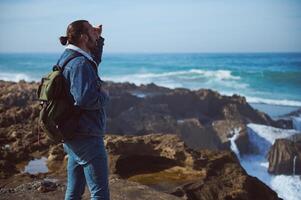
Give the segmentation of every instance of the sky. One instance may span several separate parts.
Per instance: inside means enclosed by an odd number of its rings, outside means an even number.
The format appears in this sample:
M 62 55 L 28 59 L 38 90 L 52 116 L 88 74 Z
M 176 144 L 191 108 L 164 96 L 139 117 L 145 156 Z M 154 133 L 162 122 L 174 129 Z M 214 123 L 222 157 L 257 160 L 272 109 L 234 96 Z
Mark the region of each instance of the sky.
M 85 1 L 71 0 L 0 0 L 0 52 L 60 52 L 63 48 L 58 39 L 61 35 L 65 35 L 68 24 L 79 19 L 87 19 L 92 24 L 102 24 L 106 52 L 132 52 L 136 53 L 173 52 L 301 52 L 301 0 L 295 0 L 162 0 L 89 0 Z

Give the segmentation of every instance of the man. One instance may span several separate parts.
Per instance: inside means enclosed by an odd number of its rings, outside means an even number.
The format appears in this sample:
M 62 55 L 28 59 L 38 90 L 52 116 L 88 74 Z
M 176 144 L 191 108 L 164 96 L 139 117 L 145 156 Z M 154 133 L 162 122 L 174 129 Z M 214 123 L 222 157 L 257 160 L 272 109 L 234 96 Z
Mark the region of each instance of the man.
M 101 36 L 102 30 L 102 26 L 94 27 L 86 20 L 79 20 L 71 23 L 67 29 L 67 35 L 60 38 L 62 45 L 67 45 L 65 50 L 58 62 L 60 66 L 70 57 L 76 55 L 64 68 L 63 74 L 70 89 L 70 93 L 74 101 L 74 106 L 78 109 L 80 114 L 76 117 L 72 116 L 66 123 L 62 125 L 62 129 L 67 131 L 72 129 L 71 138 L 64 141 L 64 149 L 68 155 L 67 176 L 67 188 L 65 196 L 66 200 L 80 199 L 84 191 L 86 182 L 91 194 L 91 199 L 96 200 L 109 200 L 108 175 L 107 155 L 104 144 L 103 137 L 106 125 L 106 119 L 105 106 L 108 101 L 108 93 L 102 88 L 102 82 L 99 77 L 97 68 L 101 60 L 104 40 Z

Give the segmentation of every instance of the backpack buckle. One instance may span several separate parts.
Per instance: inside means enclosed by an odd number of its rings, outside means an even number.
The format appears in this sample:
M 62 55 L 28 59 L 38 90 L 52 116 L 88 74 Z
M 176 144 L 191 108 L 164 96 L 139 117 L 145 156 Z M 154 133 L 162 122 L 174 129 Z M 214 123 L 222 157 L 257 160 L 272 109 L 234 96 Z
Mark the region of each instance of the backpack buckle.
M 54 65 L 52 69 L 54 71 L 62 71 L 61 67 L 58 65 Z

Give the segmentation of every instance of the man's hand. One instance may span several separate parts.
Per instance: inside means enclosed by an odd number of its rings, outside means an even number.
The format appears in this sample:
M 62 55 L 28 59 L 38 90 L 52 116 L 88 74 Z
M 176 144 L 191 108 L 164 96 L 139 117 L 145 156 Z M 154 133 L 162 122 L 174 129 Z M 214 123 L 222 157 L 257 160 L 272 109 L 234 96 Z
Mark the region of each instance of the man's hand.
M 102 25 L 96 25 L 98 26 L 93 26 L 92 33 L 95 38 L 95 45 L 93 49 L 91 49 L 91 54 L 93 58 L 94 61 L 96 62 L 97 66 L 101 63 L 102 57 L 103 48 L 104 44 L 104 38 L 101 36 L 102 32 Z
M 98 35 L 96 36 L 101 36 L 102 32 L 102 25 L 96 25 L 98 26 L 94 27 L 95 33 Z

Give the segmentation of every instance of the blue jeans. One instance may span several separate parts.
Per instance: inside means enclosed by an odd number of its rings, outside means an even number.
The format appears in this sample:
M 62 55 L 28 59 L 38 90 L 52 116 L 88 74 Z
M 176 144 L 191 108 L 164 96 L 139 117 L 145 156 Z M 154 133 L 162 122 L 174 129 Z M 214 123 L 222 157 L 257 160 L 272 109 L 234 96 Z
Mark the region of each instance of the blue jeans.
M 73 153 L 68 153 L 67 177 L 67 188 L 65 196 L 65 200 L 76 200 L 80 199 L 84 192 L 86 183 L 87 183 L 89 189 L 91 194 L 91 200 L 109 200 L 110 198 L 109 194 L 108 179 L 108 168 L 107 155 L 105 149 L 103 148 L 102 152 L 86 163 L 80 163 L 75 157 Z

